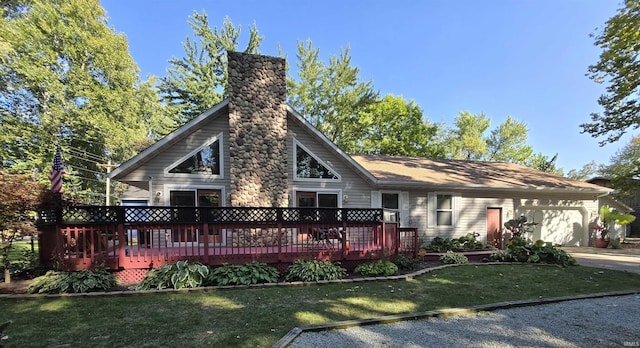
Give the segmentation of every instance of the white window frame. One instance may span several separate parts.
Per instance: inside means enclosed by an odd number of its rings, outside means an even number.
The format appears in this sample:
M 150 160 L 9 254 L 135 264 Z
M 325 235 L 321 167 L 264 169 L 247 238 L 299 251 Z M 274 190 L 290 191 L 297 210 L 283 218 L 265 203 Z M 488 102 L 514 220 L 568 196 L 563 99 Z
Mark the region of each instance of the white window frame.
M 197 190 L 219 190 L 221 193 L 222 202 L 221 207 L 227 207 L 227 199 L 225 190 L 225 186 L 217 185 L 164 185 L 163 190 L 163 196 L 164 200 L 163 205 L 168 207 L 170 203 L 170 191 L 192 191 L 196 197 L 196 205 L 197 203 Z
M 410 203 L 410 196 L 408 191 L 388 190 L 383 190 L 379 191 L 371 191 L 371 208 L 383 208 L 382 204 L 383 202 L 382 198 L 382 194 L 398 194 L 398 206 L 397 210 L 400 214 L 400 227 L 410 227 L 411 218 Z
M 202 177 L 218 179 L 224 179 L 224 154 L 223 133 L 221 132 L 207 139 L 198 147 L 184 156 L 179 159 L 168 166 L 164 168 L 164 177 Z M 215 141 L 219 141 L 219 160 L 220 174 L 192 173 L 170 173 L 169 171 L 173 168 L 189 158 L 193 156 L 199 152 L 204 148 L 214 143 Z
M 292 162 L 293 164 L 293 175 L 294 181 L 319 182 L 341 182 L 342 180 L 341 175 L 329 165 L 321 159 L 296 139 L 294 139 L 293 154 L 293 158 Z M 298 145 L 311 156 L 320 164 L 328 169 L 336 175 L 337 179 L 313 178 L 302 178 L 297 176 L 297 151 Z
M 343 203 L 342 200 L 343 198 L 342 193 L 342 189 L 318 188 L 312 187 L 308 188 L 300 187 L 294 187 L 292 190 L 292 195 L 293 199 L 290 202 L 290 207 L 297 207 L 297 192 L 314 192 L 316 195 L 316 204 L 318 201 L 318 194 L 336 194 L 337 196 L 338 208 L 342 208 Z
M 428 202 L 427 206 L 428 208 L 428 227 L 438 228 L 442 229 L 449 228 L 454 228 L 456 224 L 458 212 L 457 206 L 458 200 L 458 195 L 453 192 L 428 192 Z M 437 196 L 439 195 L 446 195 L 451 196 L 451 214 L 452 212 L 451 221 L 451 225 L 437 225 L 437 211 L 438 213 Z

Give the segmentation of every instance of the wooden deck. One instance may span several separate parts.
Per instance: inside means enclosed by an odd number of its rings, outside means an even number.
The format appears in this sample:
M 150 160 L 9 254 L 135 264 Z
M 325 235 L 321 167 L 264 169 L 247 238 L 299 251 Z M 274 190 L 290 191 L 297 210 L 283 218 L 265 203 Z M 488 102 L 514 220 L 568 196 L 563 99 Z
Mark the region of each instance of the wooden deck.
M 378 209 L 256 208 L 138 207 L 118 207 L 74 207 L 58 210 L 42 211 L 40 217 L 40 258 L 45 265 L 69 269 L 84 269 L 101 266 L 114 270 L 147 269 L 182 260 L 188 260 L 210 265 L 239 264 L 255 261 L 275 265 L 282 270 L 297 259 L 316 259 L 338 261 L 345 263 L 367 261 L 404 253 L 417 255 L 417 230 L 412 228 L 400 229 L 395 214 Z

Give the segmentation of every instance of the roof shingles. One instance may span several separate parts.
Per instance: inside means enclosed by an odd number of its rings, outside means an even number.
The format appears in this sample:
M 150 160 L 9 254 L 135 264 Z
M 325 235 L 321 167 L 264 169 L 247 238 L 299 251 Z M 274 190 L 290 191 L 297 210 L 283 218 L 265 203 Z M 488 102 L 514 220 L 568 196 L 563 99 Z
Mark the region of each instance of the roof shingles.
M 482 187 L 491 188 L 520 189 L 551 189 L 602 192 L 608 192 L 605 188 L 595 185 L 555 175 L 515 164 L 504 162 L 489 162 L 454 160 L 431 159 L 427 158 L 372 155 L 350 155 L 354 160 L 368 171 L 382 184 L 408 184 L 430 186 L 458 186 L 462 188 L 478 188 Z

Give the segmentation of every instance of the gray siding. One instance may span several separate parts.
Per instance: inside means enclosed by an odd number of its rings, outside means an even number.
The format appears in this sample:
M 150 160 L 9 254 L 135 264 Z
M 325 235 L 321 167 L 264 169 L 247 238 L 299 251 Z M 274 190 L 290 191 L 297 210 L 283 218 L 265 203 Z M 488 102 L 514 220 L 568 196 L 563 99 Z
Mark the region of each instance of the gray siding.
M 429 210 L 434 208 L 428 205 L 428 191 L 410 191 L 410 223 L 413 227 L 417 227 L 420 235 L 427 243 L 437 236 L 445 238 L 457 238 L 473 232 L 478 232 L 481 240 L 486 241 L 486 215 L 487 208 L 502 208 L 502 223 L 523 214 L 530 219 L 538 217 L 533 211 L 556 211 L 560 214 L 567 211 L 579 211 L 587 214 L 588 222 L 585 226 L 581 221 L 574 222 L 580 224 L 578 228 L 580 232 L 590 235 L 590 227 L 596 219 L 597 201 L 590 195 L 578 194 L 548 195 L 512 194 L 507 193 L 495 194 L 486 194 L 491 196 L 486 198 L 485 193 L 477 192 L 458 193 L 446 192 L 457 194 L 454 215 L 455 223 L 453 227 L 431 226 L 428 221 L 430 216 Z M 581 238 L 580 245 L 586 245 L 588 239 Z M 573 235 L 576 231 L 561 231 Z M 568 195 L 575 198 L 567 200 Z M 534 237 L 539 237 L 534 230 Z
M 346 195 L 350 198 L 347 203 L 343 203 L 343 207 L 347 208 L 351 207 L 356 208 L 368 208 L 371 204 L 370 194 L 372 189 L 366 180 L 361 176 L 337 154 L 328 146 L 319 140 L 308 130 L 302 127 L 296 122 L 290 121 L 288 125 L 287 147 L 288 169 L 290 176 L 289 184 L 291 195 L 294 191 L 337 190 L 342 190 L 342 195 Z M 295 180 L 294 165 L 295 161 L 294 154 L 294 139 L 298 141 L 316 156 L 326 163 L 341 176 L 341 181 L 337 182 L 332 181 L 312 182 Z M 293 198 L 290 202 L 290 206 L 296 205 Z
M 227 193 L 229 186 L 229 156 L 228 143 L 229 139 L 228 124 L 228 118 L 225 108 L 216 114 L 210 116 L 208 121 L 199 128 L 185 137 L 164 148 L 155 157 L 148 159 L 136 169 L 121 180 L 144 182 L 144 185 L 137 185 L 142 189 L 147 189 L 149 177 L 152 177 L 153 192 L 163 192 L 163 201 L 153 205 L 164 205 L 164 201 L 169 202 L 164 185 L 170 185 L 184 187 L 213 188 L 224 187 Z M 222 131 L 223 141 L 223 159 L 222 178 L 215 178 L 197 175 L 168 175 L 164 173 L 166 168 L 187 154 L 203 144 L 206 140 L 220 133 Z

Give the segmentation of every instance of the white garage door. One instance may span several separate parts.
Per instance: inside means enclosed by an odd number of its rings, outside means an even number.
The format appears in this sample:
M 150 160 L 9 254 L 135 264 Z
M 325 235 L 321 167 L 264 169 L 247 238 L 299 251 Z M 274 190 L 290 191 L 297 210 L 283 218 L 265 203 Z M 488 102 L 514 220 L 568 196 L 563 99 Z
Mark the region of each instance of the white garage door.
M 533 232 L 533 240 L 541 239 L 546 242 L 551 242 L 554 244 L 559 244 L 565 246 L 585 246 L 588 242 L 584 238 L 583 214 L 585 214 L 582 210 L 566 208 L 547 208 L 543 209 L 530 209 L 523 211 L 528 220 L 538 223 Z

